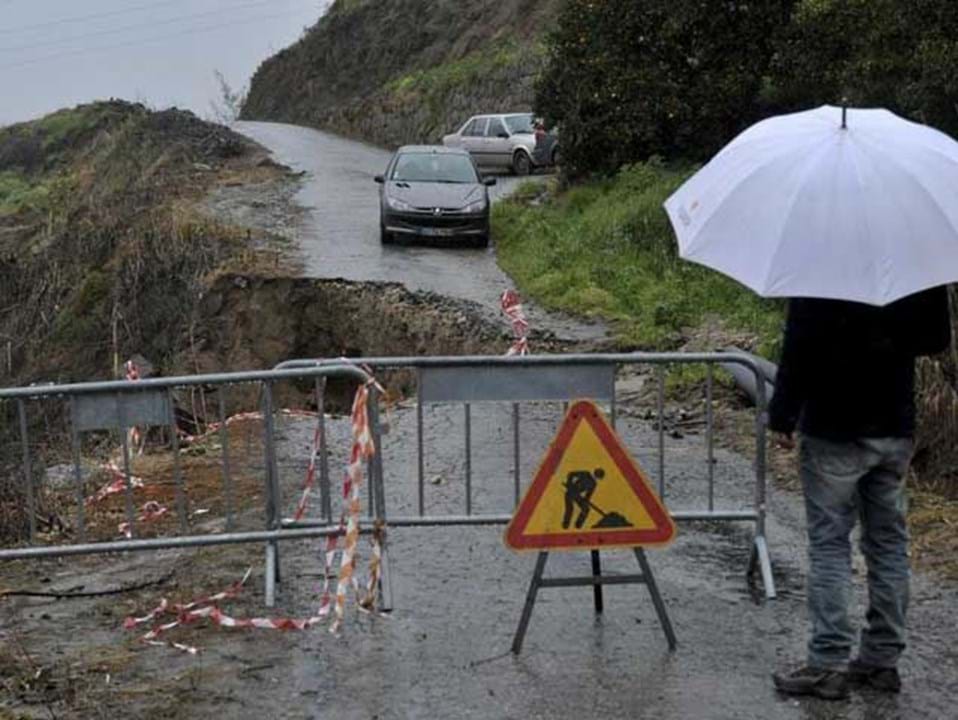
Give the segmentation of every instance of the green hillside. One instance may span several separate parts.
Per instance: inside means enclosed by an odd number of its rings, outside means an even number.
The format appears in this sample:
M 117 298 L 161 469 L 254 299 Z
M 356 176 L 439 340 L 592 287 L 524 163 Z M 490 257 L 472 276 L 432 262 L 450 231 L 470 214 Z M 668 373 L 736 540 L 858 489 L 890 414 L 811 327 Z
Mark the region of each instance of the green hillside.
M 282 121 L 329 129 L 385 145 L 438 140 L 441 135 L 454 129 L 475 112 L 531 110 L 534 80 L 545 54 L 539 39 L 550 29 L 559 4 L 558 0 L 336 0 L 326 15 L 296 43 L 263 63 L 254 75 L 242 113 L 244 119 Z

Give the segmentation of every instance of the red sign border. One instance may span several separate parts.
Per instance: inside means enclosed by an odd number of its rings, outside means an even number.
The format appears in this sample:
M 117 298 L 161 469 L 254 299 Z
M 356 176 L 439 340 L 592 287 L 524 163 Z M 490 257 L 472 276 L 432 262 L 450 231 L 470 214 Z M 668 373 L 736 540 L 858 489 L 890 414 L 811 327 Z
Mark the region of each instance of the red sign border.
M 675 535 L 675 526 L 671 517 L 649 487 L 647 480 L 632 457 L 624 447 L 598 407 L 591 401 L 581 400 L 575 402 L 568 412 L 541 465 L 506 529 L 505 542 L 508 547 L 517 551 L 557 549 L 596 549 L 606 547 L 629 547 L 660 546 L 670 543 Z M 572 535 L 566 534 L 525 534 L 525 529 L 549 482 L 560 463 L 577 429 L 582 422 L 588 423 L 615 464 L 633 490 L 655 525 L 652 529 L 605 529 Z

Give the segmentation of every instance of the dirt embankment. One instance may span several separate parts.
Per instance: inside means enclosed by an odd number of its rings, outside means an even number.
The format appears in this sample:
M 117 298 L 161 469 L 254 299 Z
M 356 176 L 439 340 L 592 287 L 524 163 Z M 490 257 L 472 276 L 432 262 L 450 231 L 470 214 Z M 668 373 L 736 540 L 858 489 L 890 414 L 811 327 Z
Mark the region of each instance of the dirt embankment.
M 232 275 L 219 278 L 202 299 L 201 311 L 205 327 L 206 363 L 211 367 L 222 367 L 227 359 L 235 367 L 269 367 L 287 358 L 304 357 L 432 355 L 495 354 L 509 346 L 503 332 L 507 327 L 484 324 L 470 305 L 432 294 L 411 292 L 398 284 L 316 280 L 279 277 L 272 278 Z
M 195 343 L 181 363 L 201 372 L 229 369 L 270 368 L 283 361 L 296 358 L 389 357 L 436 355 L 502 354 L 510 344 L 507 323 L 491 324 L 472 304 L 429 293 L 413 292 L 396 283 L 356 282 L 255 275 L 231 274 L 219 277 L 200 301 Z M 333 383 L 329 400 L 332 408 L 347 410 L 351 390 Z M 411 378 L 386 376 L 392 392 L 405 395 L 412 391 Z M 310 401 L 305 397 L 278 397 L 281 403 L 297 406 Z
M 216 270 L 254 262 L 270 240 L 263 234 L 210 218 L 197 207 L 197 201 L 218 185 L 281 182 L 286 171 L 272 164 L 264 150 L 237 134 L 175 109 L 155 113 L 140 105 L 116 101 L 82 106 L 0 130 L 0 336 L 3 346 L 0 380 L 3 384 L 113 377 L 119 360 L 138 351 L 165 365 L 188 340 L 193 308 L 207 278 Z
M 263 63 L 253 77 L 242 115 L 243 119 L 282 121 L 328 129 L 387 146 L 413 142 L 437 142 L 442 134 L 453 131 L 472 114 L 480 112 L 506 112 L 530 110 L 532 101 L 532 85 L 542 57 L 541 39 L 554 19 L 558 2 L 552 0 L 337 0 L 324 17 L 297 42 Z

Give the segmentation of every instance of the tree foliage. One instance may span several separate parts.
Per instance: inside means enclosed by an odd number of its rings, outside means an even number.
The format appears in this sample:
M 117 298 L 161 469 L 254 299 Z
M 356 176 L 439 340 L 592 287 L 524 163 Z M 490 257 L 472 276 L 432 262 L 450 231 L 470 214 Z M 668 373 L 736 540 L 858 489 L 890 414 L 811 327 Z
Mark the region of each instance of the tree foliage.
M 839 103 L 846 97 L 852 106 L 880 106 L 958 136 L 958 2 L 952 0 L 587 0 L 564 0 L 557 27 L 548 39 L 549 63 L 537 86 L 537 111 L 560 126 L 567 174 L 574 177 L 596 172 L 609 173 L 621 166 L 656 155 L 704 159 L 731 140 L 738 131 L 765 115 Z
M 548 39 L 549 63 L 537 86 L 536 105 L 547 121 L 560 124 L 566 170 L 572 177 L 593 172 L 610 172 L 623 165 L 655 154 L 705 157 L 754 118 L 752 110 L 774 49 L 773 36 L 785 24 L 794 0 L 584 0 L 565 0 L 557 27 Z
M 844 96 L 852 106 L 880 106 L 958 136 L 958 12 L 956 0 L 804 0 L 797 8 L 791 23 L 783 35 L 772 69 L 772 102 L 780 109 L 799 109 L 826 103 L 837 104 Z

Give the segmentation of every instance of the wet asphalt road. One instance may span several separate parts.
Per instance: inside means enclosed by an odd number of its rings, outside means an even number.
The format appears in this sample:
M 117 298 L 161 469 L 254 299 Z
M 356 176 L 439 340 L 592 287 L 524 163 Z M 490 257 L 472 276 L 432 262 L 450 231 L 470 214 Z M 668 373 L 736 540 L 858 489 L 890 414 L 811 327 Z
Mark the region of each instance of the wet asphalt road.
M 541 590 L 521 655 L 509 651 L 536 557 L 504 548 L 501 527 L 391 528 L 388 546 L 394 601 L 390 615 L 361 614 L 351 598 L 343 631 L 336 637 L 321 626 L 306 632 L 232 631 L 203 626 L 169 637 L 201 646 L 198 657 L 168 649 L 138 646 L 119 626 L 124 614 L 154 607 L 160 588 L 130 605 L 112 598 L 64 602 L 25 598 L 1 606 L 0 629 L 18 627 L 38 662 L 83 667 L 74 660 L 98 647 L 105 658 L 123 638 L 135 652 L 105 680 L 127 717 L 353 720 L 459 719 L 494 720 L 612 719 L 685 720 L 947 720 L 954 717 L 958 686 L 954 623 L 958 591 L 921 575 L 914 580 L 910 619 L 910 646 L 901 664 L 905 685 L 898 697 L 859 690 L 847 701 L 794 700 L 776 695 L 769 673 L 802 660 L 805 640 L 805 550 L 801 504 L 793 494 L 772 494 L 768 533 L 779 598 L 766 602 L 744 582 L 750 535 L 747 525 L 681 526 L 673 546 L 647 552 L 678 637 L 678 650 L 670 652 L 645 588 L 634 585 L 605 587 L 605 614 L 595 615 L 589 588 L 549 588 Z M 253 579 L 238 601 L 225 603 L 225 611 L 242 617 L 266 612 L 262 606 L 262 549 L 235 545 L 200 554 L 178 551 L 47 564 L 51 587 L 115 586 L 176 570 L 211 592 L 254 567 Z M 430 514 L 462 514 L 465 501 L 462 407 L 435 406 L 425 409 L 426 509 Z M 513 497 L 510 408 L 497 405 L 473 406 L 475 512 L 509 512 Z M 416 513 L 415 407 L 394 409 L 383 447 L 388 511 L 393 516 Z M 318 605 L 323 543 L 308 540 L 281 546 L 283 579 L 274 616 L 309 617 Z M 666 496 L 671 510 L 701 508 L 706 499 L 706 447 L 700 434 L 666 441 Z M 276 425 L 284 508 L 292 512 L 306 468 L 314 426 L 309 420 L 283 419 Z M 523 407 L 521 477 L 527 486 L 560 419 L 560 409 L 555 404 Z M 748 459 L 719 449 L 715 454 L 716 507 L 731 509 L 747 504 L 752 491 Z M 623 441 L 655 481 L 657 435 L 623 402 L 619 428 Z M 545 576 L 588 575 L 587 553 L 552 553 Z M 350 429 L 345 417 L 327 422 L 333 469 L 343 467 Z M 605 574 L 635 573 L 634 557 L 622 551 L 602 553 Z M 243 497 L 247 517 L 256 527 L 262 517 L 261 498 Z M 855 613 L 860 620 L 863 600 L 861 570 L 856 579 Z M 370 551 L 362 540 L 358 569 L 363 582 Z M 42 706 L 13 708 L 37 711 L 32 717 L 47 717 Z M 59 717 L 114 717 L 103 712 Z M 318 498 L 313 496 L 308 516 L 315 516 Z
M 899 697 L 857 692 L 849 702 L 797 701 L 775 695 L 769 672 L 803 660 L 806 633 L 804 595 L 805 551 L 802 507 L 796 495 L 774 495 L 768 529 L 780 598 L 767 603 L 744 582 L 751 530 L 747 525 L 681 526 L 678 540 L 668 549 L 647 551 L 681 643 L 671 654 L 644 586 L 606 587 L 606 612 L 596 616 L 589 588 L 542 589 L 520 657 L 508 653 L 535 561 L 535 554 L 516 554 L 503 547 L 500 528 L 394 529 L 389 537 L 395 612 L 384 618 L 357 617 L 339 646 L 320 636 L 297 644 L 300 661 L 289 660 L 293 675 L 279 682 L 290 691 L 315 693 L 314 718 L 689 718 L 742 719 L 789 718 L 886 720 L 953 717 L 958 681 L 958 657 L 952 647 L 955 635 L 940 626 L 958 605 L 958 593 L 919 576 L 914 582 L 911 618 L 911 647 L 902 664 L 907 686 Z M 473 409 L 474 512 L 511 512 L 513 498 L 510 408 L 487 404 Z M 465 512 L 462 408 L 437 406 L 426 409 L 426 512 L 440 514 Z M 416 514 L 415 411 L 398 410 L 384 444 L 388 510 L 393 515 Z M 671 510 L 704 508 L 706 452 L 702 436 L 690 435 L 666 443 L 666 494 Z M 521 476 L 526 487 L 561 418 L 558 406 L 542 405 L 523 409 Z M 748 508 L 752 490 L 749 460 L 726 451 L 716 454 L 716 507 Z M 619 433 L 653 479 L 657 461 L 657 436 L 643 421 L 622 417 Z M 589 575 L 587 553 L 551 553 L 546 576 Z M 302 456 L 309 437 L 309 426 L 287 425 L 284 432 L 290 456 Z M 623 551 L 602 554 L 608 573 L 636 572 L 634 557 Z M 282 602 L 308 606 L 313 597 L 309 587 L 295 581 Z M 308 561 L 310 551 L 293 550 L 288 561 L 293 568 Z M 345 426 L 334 428 L 343 438 L 334 446 L 345 447 Z M 864 601 L 858 581 L 857 618 Z M 303 468 L 289 468 L 291 483 Z
M 914 580 L 911 613 L 911 646 L 901 664 L 906 686 L 898 697 L 861 690 L 842 702 L 783 698 L 772 689 L 770 672 L 803 660 L 806 631 L 804 602 L 805 550 L 800 502 L 793 494 L 772 496 L 769 535 L 779 599 L 766 602 L 744 580 L 750 537 L 748 525 L 681 526 L 673 546 L 647 552 L 678 637 L 678 650 L 670 652 L 644 586 L 606 586 L 604 615 L 595 615 L 589 588 L 549 588 L 541 590 L 521 655 L 509 651 L 535 561 L 535 554 L 516 554 L 503 547 L 501 527 L 391 528 L 388 547 L 395 609 L 388 616 L 359 613 L 351 599 L 342 633 L 334 637 L 322 627 L 303 633 L 247 632 L 199 628 L 189 637 L 203 649 L 196 658 L 164 648 L 143 648 L 122 675 L 117 670 L 118 689 L 157 678 L 174 678 L 182 698 L 178 718 L 208 717 L 361 720 L 452 719 L 474 720 L 642 719 L 657 720 L 946 720 L 953 717 L 958 688 L 958 662 L 953 645 L 958 591 L 921 576 Z M 425 408 L 426 510 L 432 514 L 463 514 L 465 498 L 462 408 Z M 509 512 L 513 498 L 510 408 L 486 404 L 473 407 L 475 512 Z M 383 447 L 388 509 L 392 517 L 416 513 L 415 409 L 395 409 Z M 308 617 L 317 609 L 321 542 L 284 543 L 277 616 Z M 666 441 L 667 496 L 670 509 L 704 507 L 706 452 L 702 436 L 692 435 Z M 277 427 L 285 508 L 292 511 L 305 470 L 314 424 L 301 420 L 283 420 Z M 528 484 L 561 417 L 557 406 L 523 407 L 521 477 Z M 69 618 L 84 643 L 96 640 L 109 647 L 122 632 L 108 611 L 85 612 L 77 620 L 77 606 L 22 602 L 18 616 L 36 618 L 44 611 Z M 747 506 L 751 491 L 749 461 L 732 453 L 716 451 L 716 507 L 729 509 Z M 233 576 L 252 563 L 255 578 L 243 595 L 245 611 L 228 602 L 227 612 L 262 614 L 262 551 L 253 546 L 217 550 L 218 564 L 233 565 Z M 656 468 L 657 436 L 644 422 L 623 415 L 618 426 L 625 443 L 645 468 Z M 551 553 L 545 576 L 589 575 L 587 553 Z M 332 469 L 344 465 L 350 425 L 344 418 L 328 422 Z M 605 574 L 634 573 L 635 560 L 628 552 L 603 552 Z M 176 553 L 155 564 L 153 573 L 182 564 L 188 553 Z M 130 580 L 142 576 L 143 555 L 127 560 Z M 368 561 L 368 544 L 361 540 L 359 570 L 363 582 Z M 858 619 L 864 602 L 859 571 L 855 604 Z M 49 622 L 34 631 L 57 635 Z M 76 574 L 56 579 L 61 584 L 76 583 Z M 263 511 L 249 508 L 254 525 Z
M 441 248 L 407 245 L 382 247 L 379 237 L 379 210 L 378 189 L 372 178 L 384 171 L 390 156 L 388 151 L 308 128 L 274 123 L 238 122 L 233 128 L 269 149 L 277 161 L 306 174 L 296 201 L 308 210 L 297 234 L 306 277 L 399 282 L 414 290 L 425 290 L 478 303 L 489 317 L 500 316 L 498 300 L 503 291 L 514 285 L 496 263 L 494 249 Z M 527 303 L 527 311 L 534 329 L 550 329 L 561 338 L 587 340 L 605 337 L 605 327 L 575 321 L 545 313 Z M 490 193 L 494 199 L 511 193 L 523 179 L 502 175 Z

